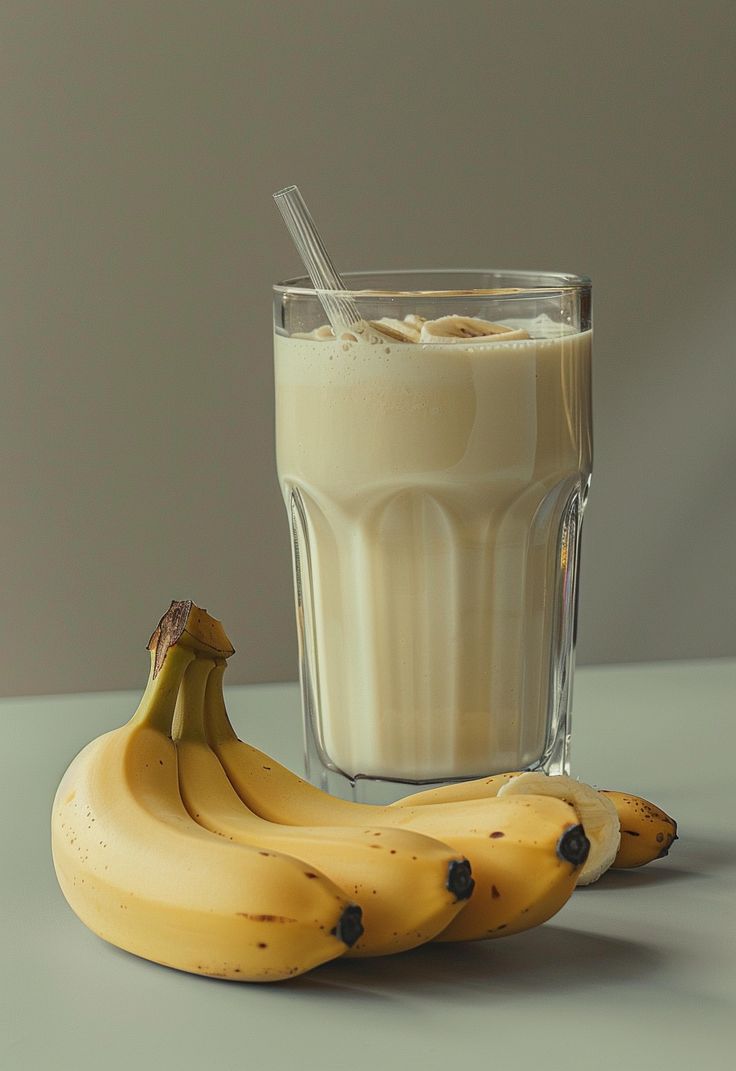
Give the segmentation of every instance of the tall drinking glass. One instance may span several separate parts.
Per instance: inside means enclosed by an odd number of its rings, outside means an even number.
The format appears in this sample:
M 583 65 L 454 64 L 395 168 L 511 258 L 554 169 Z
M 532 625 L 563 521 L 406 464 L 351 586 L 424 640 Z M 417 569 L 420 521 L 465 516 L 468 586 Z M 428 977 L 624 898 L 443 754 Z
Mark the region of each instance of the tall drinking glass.
M 303 278 L 274 287 L 277 467 L 291 531 L 307 773 L 310 780 L 338 796 L 383 803 L 423 786 L 523 769 L 568 772 L 580 535 L 592 464 L 591 401 L 591 288 L 589 279 L 566 274 L 498 271 L 419 271 L 346 275 L 345 279 L 363 316 L 389 335 L 380 342 L 333 336 L 314 288 Z

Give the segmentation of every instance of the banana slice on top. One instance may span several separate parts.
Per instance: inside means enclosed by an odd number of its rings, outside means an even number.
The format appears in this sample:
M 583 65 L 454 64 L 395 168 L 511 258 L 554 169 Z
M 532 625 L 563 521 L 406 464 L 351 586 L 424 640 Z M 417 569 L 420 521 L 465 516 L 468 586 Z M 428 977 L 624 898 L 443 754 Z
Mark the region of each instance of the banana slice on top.
M 486 321 L 480 318 L 458 315 L 449 315 L 438 319 L 424 322 L 421 327 L 419 342 L 439 342 L 443 343 L 505 341 L 529 339 L 530 335 L 523 329 Z
M 384 336 L 396 341 L 417 343 L 419 341 L 420 335 L 420 328 L 406 321 L 390 317 L 383 317 L 375 321 L 369 321 L 370 326 Z
M 426 321 L 426 317 L 416 314 L 411 313 L 406 315 L 404 318 L 404 323 L 416 329 L 418 336 L 423 325 Z
M 526 772 L 515 777 L 500 788 L 498 797 L 520 794 L 525 795 L 547 795 L 562 799 L 574 808 L 590 842 L 590 852 L 575 885 L 579 886 L 593 883 L 612 865 L 618 851 L 620 839 L 620 822 L 616 808 L 612 801 L 587 784 L 564 775 L 549 775 L 539 772 Z
M 300 339 L 312 339 L 316 340 L 333 339 L 335 338 L 334 332 L 332 328 L 329 324 L 324 324 L 307 332 L 293 332 L 290 337 Z

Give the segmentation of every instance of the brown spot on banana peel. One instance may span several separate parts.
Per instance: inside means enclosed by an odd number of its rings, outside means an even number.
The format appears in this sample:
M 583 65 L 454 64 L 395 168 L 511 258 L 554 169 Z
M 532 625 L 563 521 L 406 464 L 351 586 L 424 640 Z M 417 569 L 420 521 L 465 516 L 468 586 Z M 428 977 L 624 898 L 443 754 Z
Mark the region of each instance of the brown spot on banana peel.
M 243 912 L 236 912 L 237 915 L 256 922 L 273 923 L 296 923 L 297 919 L 285 916 L 269 914 L 255 914 Z

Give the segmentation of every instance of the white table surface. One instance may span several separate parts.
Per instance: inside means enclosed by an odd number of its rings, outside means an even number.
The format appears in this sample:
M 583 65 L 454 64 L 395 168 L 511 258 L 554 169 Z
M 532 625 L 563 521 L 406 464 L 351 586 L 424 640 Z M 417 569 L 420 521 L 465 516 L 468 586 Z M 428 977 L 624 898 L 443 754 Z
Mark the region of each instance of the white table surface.
M 103 943 L 84 928 L 68 908 L 56 884 L 50 857 L 49 818 L 53 792 L 70 759 L 88 740 L 125 721 L 137 703 L 139 692 L 1 700 L 0 798 L 2 829 L 0 872 L 0 1068 L 65 1071 L 165 1069 L 297 1068 L 391 1069 L 407 1066 L 460 1071 L 474 1063 L 492 1069 L 691 1069 L 715 1071 L 736 1066 L 736 835 L 733 757 L 736 750 L 736 660 L 579 669 L 575 682 L 574 774 L 601 787 L 627 789 L 656 801 L 678 820 L 681 837 L 667 858 L 639 871 L 610 872 L 595 886 L 579 891 L 551 922 L 526 934 L 491 942 L 425 948 L 377 960 L 336 961 L 290 983 L 258 986 L 203 979 L 151 964 Z M 296 685 L 265 685 L 228 689 L 229 710 L 241 735 L 300 769 L 299 699 Z

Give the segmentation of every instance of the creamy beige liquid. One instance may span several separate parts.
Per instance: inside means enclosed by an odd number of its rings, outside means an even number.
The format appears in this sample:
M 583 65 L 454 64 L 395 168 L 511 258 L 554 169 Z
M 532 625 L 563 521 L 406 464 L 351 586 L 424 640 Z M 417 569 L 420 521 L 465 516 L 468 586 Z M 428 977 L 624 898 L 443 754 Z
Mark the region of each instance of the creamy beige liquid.
M 428 781 L 531 766 L 542 756 L 549 731 L 551 639 L 562 610 L 554 594 L 566 565 L 565 514 L 590 475 L 590 332 L 574 333 L 543 318 L 524 325 L 533 339 L 479 344 L 378 344 L 276 337 L 275 356 L 278 472 L 293 525 L 301 527 L 299 565 L 304 603 L 304 632 L 322 745 L 331 763 L 348 774 Z

